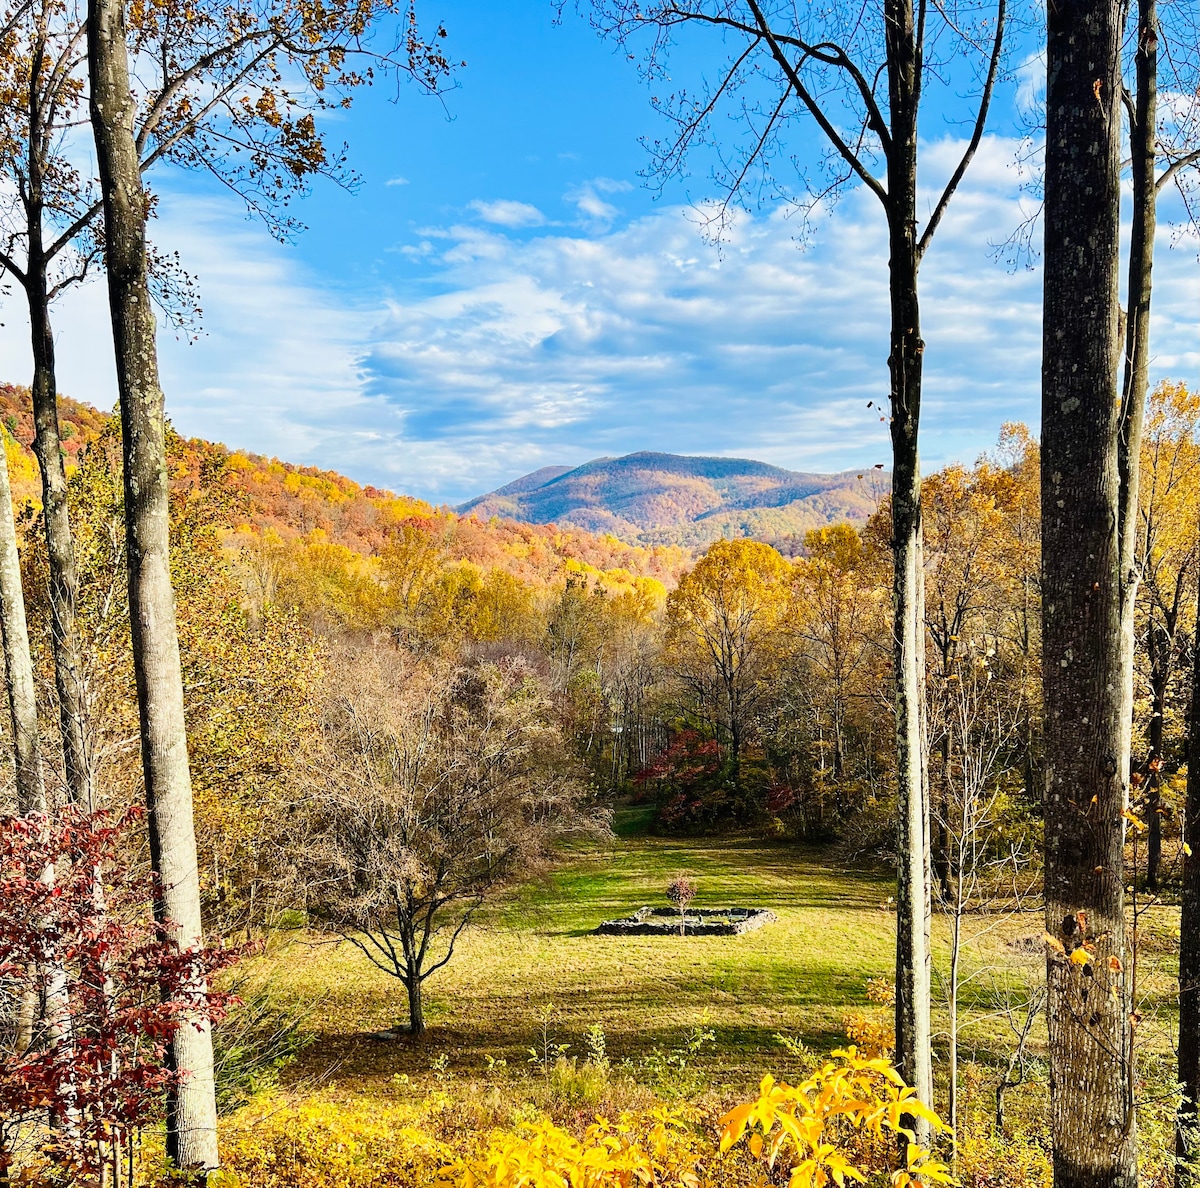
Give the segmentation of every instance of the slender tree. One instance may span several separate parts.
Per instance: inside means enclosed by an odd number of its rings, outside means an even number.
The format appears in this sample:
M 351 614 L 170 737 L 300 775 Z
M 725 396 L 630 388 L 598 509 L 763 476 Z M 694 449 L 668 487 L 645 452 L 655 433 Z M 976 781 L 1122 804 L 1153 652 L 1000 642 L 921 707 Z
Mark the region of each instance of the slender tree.
M 62 154 L 63 133 L 80 116 L 83 24 L 71 7 L 58 0 L 33 0 L 13 12 L 10 51 L 1 64 L 12 99 L 0 109 L 3 172 L 15 183 L 2 214 L 3 238 L 0 264 L 26 296 L 33 363 L 31 390 L 35 429 L 34 448 L 42 478 L 42 515 L 49 559 L 51 627 L 66 787 L 74 802 L 92 808 L 95 782 L 88 750 L 85 677 L 76 616 L 78 581 L 67 504 L 66 478 L 57 412 L 54 339 L 49 310 L 56 295 L 85 277 L 98 248 L 94 239 L 84 236 L 92 217 L 78 214 L 95 204 L 90 188 Z
M 12 735 L 15 779 L 18 809 L 21 814 L 46 811 L 46 796 L 41 760 L 35 688 L 7 458 L 7 432 L 0 428 L 0 634 L 2 638 Z
M 159 385 L 154 317 L 147 271 L 145 229 L 148 206 L 134 134 L 134 99 L 130 86 L 123 0 L 90 0 L 87 27 L 91 114 L 103 200 L 107 274 L 122 427 L 129 603 L 153 869 L 157 875 L 155 909 L 159 922 L 168 923 L 181 950 L 201 947 L 203 940 L 182 682 L 168 550 L 169 519 L 163 394 Z M 218 1166 L 213 1058 L 209 1020 L 201 1014 L 171 1037 L 171 1068 L 185 1075 L 168 1102 L 168 1155 L 182 1168 L 212 1169 Z M 201 981 L 193 989 L 198 996 L 207 992 Z
M 1179 1029 L 1177 1079 L 1182 1087 L 1182 1099 L 1176 1121 L 1177 1188 L 1191 1188 L 1198 1179 L 1193 1173 L 1200 1100 L 1200 596 L 1198 592 L 1194 637 L 1195 641 L 1188 741 L 1182 899 L 1180 933 L 1179 980 Z
M 22 815 L 46 812 L 47 805 L 41 757 L 34 678 L 26 616 L 7 455 L 7 432 L 0 428 L 0 604 L 0 639 L 3 645 L 7 698 L 9 707 L 18 813 Z M 19 1002 L 14 1051 L 19 1054 L 27 1050 L 32 1040 L 39 996 L 27 987 Z M 54 873 L 52 865 L 43 875 L 53 882 Z
M 786 189 L 766 165 L 773 159 L 795 160 L 795 152 L 779 151 L 796 120 L 815 122 L 829 148 L 829 184 L 807 192 L 809 203 L 848 184 L 860 184 L 880 201 L 886 221 L 889 250 L 889 386 L 892 451 L 893 639 L 897 799 L 897 897 L 896 1002 L 897 1068 L 923 1099 L 931 1097 L 929 831 L 925 725 L 924 585 L 918 433 L 925 342 L 922 337 L 918 277 L 921 262 L 983 137 L 1003 47 L 1007 3 L 931 5 L 911 0 L 875 0 L 860 6 L 798 6 L 783 0 L 593 0 L 603 31 L 628 44 L 643 29 L 654 37 L 646 72 L 660 86 L 669 77 L 665 59 L 674 39 L 689 29 L 706 29 L 734 48 L 717 81 L 697 96 L 684 90 L 660 104 L 675 123 L 676 137 L 657 157 L 664 175 L 682 170 L 689 149 L 713 143 L 712 122 L 727 101 L 737 102 L 749 145 L 719 177 L 731 198 L 741 191 L 754 166 L 761 164 L 766 187 L 776 192 Z M 922 228 L 918 213 L 919 114 L 926 85 L 945 81 L 967 57 L 978 66 L 978 83 L 964 121 L 972 128 L 959 161 L 936 198 Z
M 1120 577 L 1121 581 L 1122 707 L 1123 734 L 1118 760 L 1124 779 L 1130 774 L 1134 686 L 1135 613 L 1142 566 L 1138 554 L 1139 482 L 1142 439 L 1149 378 L 1149 337 L 1154 245 L 1157 222 L 1157 145 L 1158 21 L 1156 0 L 1137 0 L 1134 94 L 1123 93 L 1128 110 L 1132 181 L 1132 222 L 1128 268 L 1128 294 L 1124 370 L 1120 401 L 1118 440 Z
M 1123 10 L 1119 0 L 1065 0 L 1048 8 L 1042 409 L 1043 631 L 1043 695 L 1046 724 L 1045 892 L 1048 956 L 1048 1017 L 1054 1177 L 1056 1188 L 1134 1188 L 1138 1179 L 1128 990 L 1124 974 L 1125 938 L 1123 849 L 1128 773 L 1120 768 L 1126 726 L 1120 537 L 1118 236 L 1122 90 L 1120 55 Z

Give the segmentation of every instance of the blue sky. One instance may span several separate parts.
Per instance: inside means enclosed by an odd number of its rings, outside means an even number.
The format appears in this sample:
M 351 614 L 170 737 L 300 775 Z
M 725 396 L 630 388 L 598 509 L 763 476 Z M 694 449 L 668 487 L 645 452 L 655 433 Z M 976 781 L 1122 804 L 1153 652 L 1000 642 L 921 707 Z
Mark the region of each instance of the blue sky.
M 701 234 L 701 213 L 715 193 L 703 167 L 656 196 L 638 176 L 648 160 L 638 138 L 665 132 L 632 65 L 569 10 L 557 25 L 551 0 L 422 0 L 421 12 L 446 22 L 452 54 L 468 63 L 444 106 L 403 88 L 366 94 L 332 133 L 347 140 L 362 183 L 353 194 L 322 184 L 295 211 L 309 227 L 293 244 L 278 245 L 229 198 L 191 176 L 158 176 L 162 213 L 152 233 L 197 275 L 205 311 L 205 335 L 194 345 L 162 337 L 163 376 L 170 414 L 180 430 L 440 501 L 459 501 L 542 466 L 643 449 L 750 456 L 797 469 L 834 470 L 888 461 L 887 429 L 867 402 L 886 399 L 886 254 L 882 219 L 874 198 L 855 191 L 819 220 L 809 246 L 797 245 L 798 223 L 779 205 L 741 212 L 719 251 Z M 1017 163 L 1021 129 L 1040 67 L 1016 56 L 1017 76 L 998 98 L 995 125 L 922 270 L 928 384 L 922 446 L 927 466 L 978 455 L 1007 419 L 1037 423 L 1040 278 L 1035 270 L 1010 270 L 991 250 L 1031 210 Z M 1200 368 L 1200 274 L 1194 240 L 1175 244 L 1166 229 L 1157 271 L 1154 371 L 1196 382 Z M 65 298 L 56 315 L 63 391 L 107 408 L 115 400 L 102 285 L 94 284 Z M 25 381 L 29 364 L 19 307 L 9 297 L 0 334 L 0 376 Z M 961 130 L 933 112 L 923 150 L 928 179 L 946 176 L 960 149 Z

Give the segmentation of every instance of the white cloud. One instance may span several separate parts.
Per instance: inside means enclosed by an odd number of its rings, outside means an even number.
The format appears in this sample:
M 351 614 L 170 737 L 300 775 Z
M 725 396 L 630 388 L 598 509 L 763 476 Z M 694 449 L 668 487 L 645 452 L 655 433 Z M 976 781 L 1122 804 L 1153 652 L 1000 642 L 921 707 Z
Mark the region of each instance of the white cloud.
M 321 289 L 257 223 L 247 222 L 231 204 L 171 196 L 152 228 L 159 245 L 179 252 L 187 268 L 198 277 L 204 314 L 203 335 L 193 345 L 176 339 L 160 320 L 160 369 L 169 414 L 180 431 L 300 462 L 345 467 L 362 460 L 331 441 L 361 424 L 387 423 L 389 410 L 380 407 L 363 417 L 369 403 L 357 368 L 365 328 L 378 314 L 375 305 L 364 319 L 342 295 Z M 105 410 L 114 406 L 116 395 L 105 287 L 101 281 L 69 294 L 54 310 L 60 390 Z M 14 297 L 5 302 L 5 325 L 0 334 L 0 376 L 27 382 L 30 367 L 26 323 Z
M 463 474 L 475 474 L 478 491 L 520 472 L 515 454 L 547 464 L 642 448 L 749 455 L 798 469 L 834 469 L 887 461 L 887 429 L 865 405 L 887 397 L 887 248 L 882 216 L 874 197 L 858 191 L 822 220 L 810 250 L 798 251 L 785 213 L 737 215 L 720 253 L 701 241 L 694 212 L 673 208 L 607 231 L 548 233 L 520 241 L 494 231 L 446 229 L 436 297 L 409 290 L 394 295 L 362 364 L 372 393 L 405 410 L 406 459 L 420 457 L 419 441 L 461 451 Z M 994 245 L 1031 213 L 1031 201 L 1020 192 L 1015 142 L 988 138 L 922 265 L 923 334 L 927 344 L 923 444 L 927 465 L 972 457 L 991 445 L 1004 420 L 1038 421 L 1041 276 L 1030 270 L 1011 271 L 994 259 Z M 1200 368 L 1195 326 L 1200 284 L 1184 251 L 1161 253 L 1154 356 L 1157 372 L 1193 377 Z M 931 180 L 945 179 L 961 156 L 963 142 L 949 139 L 925 145 L 924 161 Z M 922 210 L 931 209 L 939 189 L 922 193 Z M 513 464 L 485 478 L 512 450 Z
M 402 176 L 399 176 L 388 179 L 384 183 L 386 187 L 402 187 L 410 184 L 410 180 Z
M 607 229 L 620 212 L 616 206 L 600 197 L 601 193 L 614 194 L 632 189 L 629 183 L 600 177 L 586 182 L 567 191 L 563 198 L 575 206 L 581 217 L 581 225 L 591 229 Z
M 362 481 L 456 502 L 539 466 L 643 449 L 746 455 L 797 469 L 832 470 L 888 461 L 887 429 L 867 403 L 887 401 L 887 247 L 881 211 L 872 195 L 857 191 L 821 219 L 810 250 L 800 251 L 785 211 L 736 216 L 720 252 L 704 242 L 693 210 L 666 208 L 631 222 L 510 235 L 505 224 L 415 228 L 393 258 L 411 279 L 385 293 L 328 289 L 230 205 L 171 198 L 155 230 L 163 246 L 178 250 L 200 281 L 209 335 L 193 347 L 162 336 L 163 375 L 169 410 L 180 430 L 303 463 L 336 468 Z M 1015 142 L 986 139 L 922 266 L 923 336 L 927 344 L 922 451 L 927 466 L 972 457 L 992 444 L 1002 421 L 1038 422 L 1041 278 L 1036 271 L 1007 271 L 989 251 L 1029 212 L 1014 175 Z M 1169 250 L 1166 227 L 1156 270 L 1153 372 L 1196 382 L 1200 375 L 1200 288 L 1194 239 Z M 107 409 L 115 401 L 103 286 L 95 284 L 68 298 L 58 318 L 63 390 Z M 8 298 L 0 338 L 0 376 L 23 380 L 28 372 L 27 334 L 14 299 Z M 927 143 L 923 159 L 932 179 L 948 175 L 962 149 L 961 141 Z M 920 197 L 926 213 L 937 195 L 933 188 Z M 618 192 L 590 183 L 595 196 Z
M 530 204 L 518 201 L 501 199 L 493 201 L 476 200 L 470 203 L 470 208 L 485 222 L 512 229 L 544 225 L 546 218 L 538 208 Z
M 1044 48 L 1040 48 L 1026 56 L 1015 70 L 1017 85 L 1015 104 L 1018 112 L 1025 116 L 1034 115 L 1040 111 L 1045 99 L 1046 74 L 1047 66 Z

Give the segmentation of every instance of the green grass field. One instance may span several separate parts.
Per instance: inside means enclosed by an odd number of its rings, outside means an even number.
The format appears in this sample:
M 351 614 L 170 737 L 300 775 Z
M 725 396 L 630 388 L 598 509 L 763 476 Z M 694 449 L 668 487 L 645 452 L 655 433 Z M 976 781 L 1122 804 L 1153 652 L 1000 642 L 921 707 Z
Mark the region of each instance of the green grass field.
M 481 912 L 477 924 L 464 934 L 452 963 L 426 982 L 429 1033 L 420 1041 L 372 1042 L 368 1033 L 405 1023 L 404 986 L 371 966 L 350 944 L 296 939 L 277 942 L 265 960 L 278 993 L 310 1001 L 316 1040 L 287 1077 L 365 1092 L 400 1073 L 421 1079 L 440 1058 L 458 1076 L 481 1076 L 491 1059 L 504 1059 L 512 1071 L 546 1038 L 582 1055 L 586 1030 L 597 1022 L 604 1030 L 611 1058 L 638 1060 L 656 1048 L 670 1052 L 702 1021 L 717 1037 L 700 1059 L 714 1083 L 744 1084 L 785 1059 L 775 1034 L 796 1036 L 817 1053 L 845 1042 L 844 1017 L 851 1010 L 888 1014 L 867 1002 L 867 980 L 892 977 L 894 930 L 890 877 L 881 870 L 839 867 L 828 851 L 738 838 L 678 840 L 621 834 L 601 848 L 578 851 L 536 880 L 507 890 Z M 1039 912 L 972 915 L 965 931 L 975 938 L 965 957 L 963 1057 L 988 1061 L 1003 1057 L 1011 1045 L 1004 1008 L 1019 1009 L 1025 986 L 1041 976 Z M 645 904 L 665 905 L 664 886 L 677 871 L 686 871 L 700 886 L 695 907 L 766 906 L 778 913 L 778 922 L 740 937 L 610 937 L 593 935 L 597 923 Z M 1164 909 L 1142 923 L 1148 942 L 1142 966 L 1151 1012 L 1169 1009 L 1171 912 Z M 935 965 L 940 974 L 947 968 L 947 924 L 935 919 Z M 945 1008 L 935 1003 L 935 1027 L 945 1028 Z

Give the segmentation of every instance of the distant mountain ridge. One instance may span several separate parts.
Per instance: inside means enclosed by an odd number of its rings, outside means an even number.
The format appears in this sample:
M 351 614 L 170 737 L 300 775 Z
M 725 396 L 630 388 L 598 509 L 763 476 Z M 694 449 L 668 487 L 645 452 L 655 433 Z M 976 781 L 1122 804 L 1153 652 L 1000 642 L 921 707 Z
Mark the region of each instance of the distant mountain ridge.
M 679 455 L 643 451 L 623 456 L 598 458 L 577 467 L 547 466 L 457 507 L 455 511 L 485 519 L 496 516 L 538 524 L 553 523 L 594 533 L 610 534 L 633 545 L 670 544 L 698 547 L 724 536 L 750 536 L 773 541 L 799 537 L 812 528 L 836 522 L 863 522 L 876 508 L 880 495 L 887 492 L 888 476 L 876 468 L 827 474 L 797 472 L 749 459 Z

